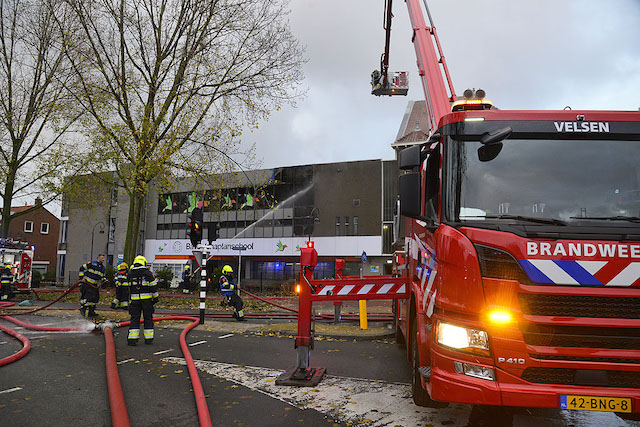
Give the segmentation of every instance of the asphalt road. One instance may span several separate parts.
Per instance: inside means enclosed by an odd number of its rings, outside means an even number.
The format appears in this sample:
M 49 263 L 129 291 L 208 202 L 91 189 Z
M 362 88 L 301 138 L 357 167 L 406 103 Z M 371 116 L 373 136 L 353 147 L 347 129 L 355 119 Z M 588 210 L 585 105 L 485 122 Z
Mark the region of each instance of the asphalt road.
M 296 356 L 292 338 L 264 332 L 244 332 L 231 322 L 207 321 L 207 330 L 194 329 L 187 337 L 192 355 L 196 361 L 214 426 L 327 426 L 372 425 L 381 426 L 472 425 L 563 426 L 640 425 L 636 422 L 625 421 L 610 413 L 580 413 L 556 410 L 506 409 L 489 409 L 456 404 L 441 408 L 420 408 L 413 405 L 410 395 L 410 371 L 403 352 L 391 339 L 362 340 L 319 338 L 311 355 L 311 366 L 327 367 L 327 375 L 316 388 L 283 387 L 274 385 L 276 376 L 294 365 Z M 106 426 L 111 424 L 105 376 L 105 338 L 99 333 L 47 333 L 31 331 L 0 321 L 30 338 L 32 349 L 26 357 L 0 369 L 0 426 L 66 426 L 71 425 Z M 198 420 L 191 384 L 179 345 L 179 335 L 185 322 L 178 325 L 157 324 L 154 344 L 132 347 L 126 346 L 126 330 L 120 330 L 115 340 L 120 376 L 132 426 L 198 426 Z M 42 316 L 26 316 L 31 323 L 67 326 L 83 323 L 80 319 L 64 319 Z M 0 358 L 19 351 L 20 343 L 2 333 L 0 337 Z

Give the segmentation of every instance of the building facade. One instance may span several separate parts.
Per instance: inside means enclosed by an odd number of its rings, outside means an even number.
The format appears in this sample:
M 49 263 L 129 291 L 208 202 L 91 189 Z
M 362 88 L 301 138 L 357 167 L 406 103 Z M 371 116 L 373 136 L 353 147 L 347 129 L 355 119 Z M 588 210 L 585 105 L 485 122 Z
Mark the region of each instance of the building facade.
M 145 201 L 141 222 L 138 253 L 143 253 L 154 269 L 169 267 L 178 278 L 186 263 L 194 259 L 193 250 L 187 234 L 190 212 L 196 207 L 203 208 L 204 225 L 203 240 L 212 244 L 207 267 L 210 271 L 225 264 L 230 264 L 243 283 L 259 285 L 293 284 L 298 274 L 300 249 L 311 237 L 321 258 L 315 274 L 319 277 L 333 277 L 334 258 L 344 258 L 347 263 L 347 274 L 384 274 L 390 271 L 393 217 L 396 197 L 397 167 L 395 161 L 366 160 L 350 162 L 294 166 L 219 175 L 208 181 L 216 184 L 195 184 L 190 181 L 179 182 L 169 192 L 153 187 Z M 129 203 L 128 196 L 120 190 L 103 187 L 96 192 L 104 196 L 91 207 L 75 207 L 71 202 L 63 203 L 59 258 L 67 267 L 59 272 L 60 277 L 74 283 L 79 266 L 101 253 L 106 253 L 108 265 L 117 265 L 123 258 Z M 212 239 L 219 227 L 217 240 Z M 361 262 L 365 253 L 367 262 Z
M 11 208 L 12 214 L 25 211 L 36 207 L 36 209 L 14 218 L 9 224 L 8 237 L 25 242 L 26 242 L 34 248 L 34 259 L 32 265 L 32 269 L 38 271 L 43 274 L 48 271 L 56 272 L 57 266 L 57 248 L 60 224 L 60 220 L 43 206 L 41 198 L 36 198 L 35 205 L 21 206 Z

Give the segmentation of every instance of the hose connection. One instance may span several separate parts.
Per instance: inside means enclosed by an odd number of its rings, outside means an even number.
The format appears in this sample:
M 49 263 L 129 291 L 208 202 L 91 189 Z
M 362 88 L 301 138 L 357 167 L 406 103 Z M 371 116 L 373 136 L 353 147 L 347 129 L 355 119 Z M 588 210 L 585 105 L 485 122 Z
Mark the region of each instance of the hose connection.
M 107 321 L 95 323 L 94 330 L 95 331 L 100 331 L 105 332 L 103 331 L 107 328 L 111 328 L 109 329 L 113 330 L 121 325 L 117 322 L 111 320 L 107 320 Z

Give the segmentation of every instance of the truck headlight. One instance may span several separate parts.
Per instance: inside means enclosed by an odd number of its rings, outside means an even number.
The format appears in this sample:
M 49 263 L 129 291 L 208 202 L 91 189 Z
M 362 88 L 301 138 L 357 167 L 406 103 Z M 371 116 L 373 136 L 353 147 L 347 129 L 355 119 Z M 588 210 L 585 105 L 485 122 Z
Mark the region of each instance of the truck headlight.
M 461 326 L 439 321 L 437 329 L 437 342 L 442 345 L 450 348 L 485 356 L 490 356 L 489 347 L 489 341 L 487 332 L 483 330 Z

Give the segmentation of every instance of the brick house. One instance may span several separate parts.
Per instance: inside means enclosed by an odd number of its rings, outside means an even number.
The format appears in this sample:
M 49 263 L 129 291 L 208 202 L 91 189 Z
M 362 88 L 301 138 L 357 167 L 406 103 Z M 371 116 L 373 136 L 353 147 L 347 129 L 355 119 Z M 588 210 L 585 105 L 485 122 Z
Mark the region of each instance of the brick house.
M 41 198 L 36 198 L 35 205 L 14 207 L 11 208 L 12 214 L 24 211 L 35 206 L 41 205 L 41 207 L 12 219 L 9 228 L 8 237 L 26 242 L 34 247 L 34 253 L 33 270 L 37 270 L 44 274 L 47 270 L 56 272 L 58 243 L 60 226 L 60 220 L 43 206 Z

